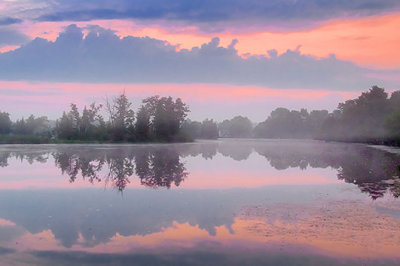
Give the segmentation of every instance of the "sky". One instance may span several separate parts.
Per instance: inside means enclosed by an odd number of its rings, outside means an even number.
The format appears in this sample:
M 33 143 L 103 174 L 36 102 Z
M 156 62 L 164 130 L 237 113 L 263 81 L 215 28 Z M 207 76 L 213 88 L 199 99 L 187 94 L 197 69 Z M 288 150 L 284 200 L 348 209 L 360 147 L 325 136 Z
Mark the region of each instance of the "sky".
M 389 92 L 400 89 L 400 1 L 396 0 L 198 0 L 85 0 L 0 0 L 0 110 L 9 112 L 13 120 L 30 114 L 45 115 L 56 120 L 72 101 L 82 107 L 94 101 L 99 103 L 124 91 L 137 108 L 143 98 L 154 95 L 181 97 L 191 108 L 190 118 L 197 120 L 213 118 L 219 121 L 238 115 L 246 115 L 256 123 L 265 120 L 271 111 L 278 107 L 334 110 L 340 102 L 356 97 L 374 85 L 384 87 Z

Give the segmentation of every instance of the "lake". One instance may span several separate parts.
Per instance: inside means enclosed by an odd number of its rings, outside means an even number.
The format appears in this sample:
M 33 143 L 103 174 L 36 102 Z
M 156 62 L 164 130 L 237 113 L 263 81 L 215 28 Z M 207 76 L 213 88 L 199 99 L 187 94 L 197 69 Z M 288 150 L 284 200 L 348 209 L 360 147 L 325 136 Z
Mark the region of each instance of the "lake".
M 228 139 L 180 144 L 112 145 L 0 145 L 0 264 L 9 265 L 104 265 L 338 265 L 400 265 L 400 155 L 397 148 L 389 150 L 360 144 L 326 143 L 308 140 L 253 140 Z

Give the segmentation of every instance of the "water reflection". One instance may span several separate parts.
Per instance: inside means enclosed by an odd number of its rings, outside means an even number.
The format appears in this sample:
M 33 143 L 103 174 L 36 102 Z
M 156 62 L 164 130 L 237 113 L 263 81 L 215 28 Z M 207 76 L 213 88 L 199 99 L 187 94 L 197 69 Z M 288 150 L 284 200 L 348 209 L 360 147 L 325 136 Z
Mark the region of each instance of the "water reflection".
M 399 155 L 393 154 L 363 145 L 353 145 L 307 141 L 213 141 L 188 144 L 154 145 L 78 145 L 0 146 L 0 180 L 20 177 L 27 182 L 36 176 L 23 171 L 30 166 L 39 166 L 53 171 L 50 176 L 58 182 L 64 182 L 61 188 L 30 189 L 29 185 L 20 189 L 8 190 L 3 185 L 0 195 L 0 264 L 5 262 L 5 256 L 29 255 L 27 261 L 44 257 L 55 265 L 65 263 L 62 258 L 80 263 L 78 259 L 86 258 L 88 264 L 109 259 L 108 262 L 128 258 L 122 264 L 134 259 L 145 264 L 142 255 L 151 254 L 153 259 L 159 255 L 159 263 L 176 264 L 191 252 L 197 255 L 186 259 L 183 264 L 208 258 L 216 265 L 241 262 L 250 265 L 273 260 L 273 265 L 298 263 L 302 258 L 305 264 L 312 262 L 316 265 L 337 264 L 336 256 L 346 256 L 338 261 L 344 264 L 369 264 L 357 259 L 366 257 L 371 265 L 391 257 L 398 261 L 400 202 L 393 197 L 399 197 Z M 277 174 L 280 179 L 288 178 L 284 173 L 290 173 L 300 180 L 314 169 L 329 174 L 335 181 L 328 184 L 303 183 L 299 186 L 265 186 L 245 187 L 255 175 L 266 180 Z M 201 182 L 230 182 L 234 178 L 240 179 L 243 185 L 236 188 L 228 185 L 212 189 L 202 187 L 195 189 L 184 187 L 190 180 L 197 179 Z M 100 188 L 96 184 L 110 184 L 124 194 Z M 78 188 L 80 183 L 92 183 L 89 189 L 64 189 L 65 185 Z M 151 188 L 180 188 L 176 189 L 126 189 L 135 184 Z M 228 172 L 228 179 L 223 179 L 223 172 Z M 346 182 L 337 182 L 336 176 Z M 359 191 L 366 193 L 373 201 Z M 164 258 L 172 258 L 167 263 Z
M 312 142 L 309 143 L 299 142 L 295 145 L 285 144 L 279 144 L 268 146 L 258 146 L 254 148 L 259 154 L 267 158 L 271 166 L 277 169 L 283 170 L 292 167 L 297 167 L 301 169 L 312 168 L 325 168 L 330 167 L 336 169 L 338 178 L 348 183 L 353 183 L 357 185 L 361 191 L 369 194 L 371 198 L 375 199 L 383 196 L 388 189 L 397 198 L 400 194 L 400 181 L 399 177 L 400 173 L 400 156 L 364 145 L 358 144 L 324 143 L 324 144 Z
M 135 149 L 94 149 L 77 151 L 73 149 L 65 151 L 52 152 L 56 166 L 60 168 L 63 174 L 68 174 L 71 183 L 75 181 L 78 176 L 82 176 L 83 179 L 87 179 L 90 183 L 102 181 L 113 184 L 119 191 L 123 191 L 130 182 L 129 178 L 135 175 L 140 179 L 142 185 L 155 188 L 160 187 L 170 188 L 172 184 L 178 187 L 188 174 L 184 165 L 180 160 L 178 152 L 174 149 L 166 147 L 151 149 L 139 147 Z
M 0 153 L 0 167 L 8 167 L 8 158 L 13 157 L 30 164 L 37 163 L 45 163 L 49 158 L 53 158 L 57 167 L 69 177 L 71 183 L 75 182 L 77 178 L 81 178 L 91 183 L 103 182 L 107 184 L 111 184 L 120 191 L 124 190 L 133 178 L 138 178 L 142 185 L 153 188 L 179 186 L 189 175 L 184 162 L 184 158 L 200 156 L 207 160 L 211 160 L 218 154 L 239 161 L 247 160 L 252 153 L 256 153 L 266 158 L 270 166 L 278 170 L 285 170 L 289 168 L 297 168 L 304 170 L 308 168 L 331 168 L 336 170 L 338 179 L 357 185 L 361 191 L 367 193 L 374 199 L 382 197 L 388 191 L 395 197 L 400 196 L 400 183 L 399 174 L 400 156 L 364 145 L 352 144 L 324 143 L 311 141 L 211 141 L 201 143 L 189 144 L 136 146 L 99 146 L 93 145 L 63 146 L 65 145 L 43 147 L 39 151 L 32 146 L 11 150 L 3 149 Z

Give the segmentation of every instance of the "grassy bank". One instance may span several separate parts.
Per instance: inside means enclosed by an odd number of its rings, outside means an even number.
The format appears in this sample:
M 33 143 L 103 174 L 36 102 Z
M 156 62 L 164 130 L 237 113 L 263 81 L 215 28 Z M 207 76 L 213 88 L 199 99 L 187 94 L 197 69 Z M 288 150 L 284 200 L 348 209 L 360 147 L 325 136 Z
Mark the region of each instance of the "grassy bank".
M 316 140 L 320 140 L 330 142 L 335 142 L 354 143 L 359 143 L 375 145 L 380 145 L 391 146 L 400 147 L 400 138 L 372 138 L 368 139 L 362 138 L 364 139 L 358 138 L 347 139 L 339 138 L 313 138 Z
M 0 144 L 45 144 L 52 143 L 52 142 L 51 138 L 42 136 L 27 135 L 29 136 L 23 135 L 0 135 Z
M 0 144 L 120 144 L 127 143 L 134 144 L 157 143 L 176 143 L 193 142 L 194 140 L 187 136 L 178 136 L 170 140 L 162 140 L 140 141 L 123 141 L 101 140 L 90 140 L 62 139 L 58 139 L 45 136 L 29 135 L 0 135 Z

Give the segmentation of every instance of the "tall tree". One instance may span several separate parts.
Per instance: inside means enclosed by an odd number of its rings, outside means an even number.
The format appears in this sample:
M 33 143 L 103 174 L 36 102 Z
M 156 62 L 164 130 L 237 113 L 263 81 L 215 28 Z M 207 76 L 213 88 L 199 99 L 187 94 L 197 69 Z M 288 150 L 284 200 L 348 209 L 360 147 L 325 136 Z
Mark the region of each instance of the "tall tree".
M 131 139 L 134 135 L 134 112 L 131 108 L 132 104 L 128 99 L 124 92 L 116 98 L 113 99 L 112 103 L 107 102 L 107 110 L 109 114 L 110 123 L 112 134 L 112 139 L 119 141 L 127 139 Z

